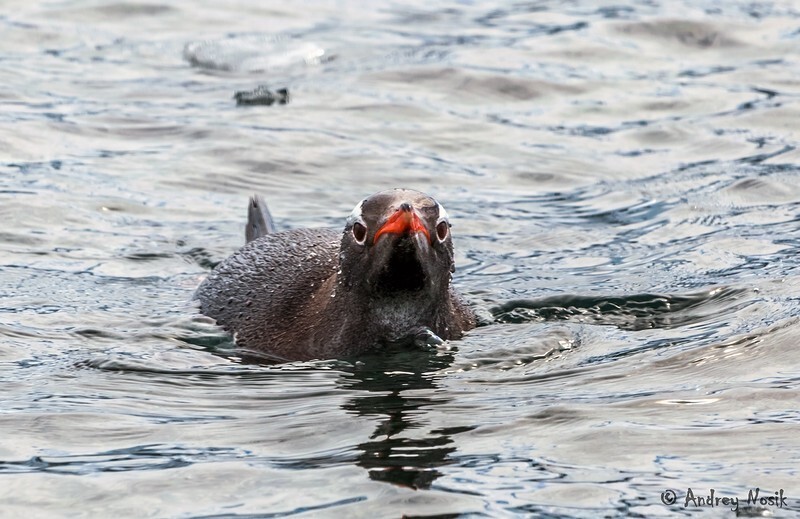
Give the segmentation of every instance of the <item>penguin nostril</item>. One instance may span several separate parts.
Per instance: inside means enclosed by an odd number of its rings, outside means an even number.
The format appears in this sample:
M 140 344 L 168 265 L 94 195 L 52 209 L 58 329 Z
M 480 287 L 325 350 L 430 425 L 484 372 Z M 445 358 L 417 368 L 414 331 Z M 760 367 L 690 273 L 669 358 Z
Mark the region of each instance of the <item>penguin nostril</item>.
M 409 203 L 405 202 L 400 205 L 400 210 L 404 211 L 405 212 L 410 212 L 412 211 L 412 207 Z

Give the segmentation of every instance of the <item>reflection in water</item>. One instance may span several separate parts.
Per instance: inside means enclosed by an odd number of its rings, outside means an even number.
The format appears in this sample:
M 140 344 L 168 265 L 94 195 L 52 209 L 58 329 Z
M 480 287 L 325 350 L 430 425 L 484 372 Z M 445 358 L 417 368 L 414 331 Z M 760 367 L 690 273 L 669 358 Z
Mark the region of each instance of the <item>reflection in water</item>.
M 453 352 L 432 349 L 421 350 L 397 352 L 389 355 L 375 355 L 360 359 L 352 369 L 352 377 L 344 379 L 342 385 L 347 388 L 365 392 L 347 402 L 342 408 L 362 416 L 378 416 L 382 418 L 369 440 L 358 445 L 362 452 L 358 457 L 357 464 L 368 470 L 371 479 L 417 489 L 427 489 L 441 474 L 436 468 L 450 463 L 449 457 L 456 449 L 450 436 L 461 430 L 436 430 L 422 437 L 411 437 L 410 431 L 424 429 L 425 408 L 445 403 L 452 399 L 427 396 L 437 389 L 435 373 L 453 363 Z
M 354 359 L 350 362 L 335 360 L 274 366 L 274 359 L 214 345 L 213 336 L 201 334 L 200 338 L 186 343 L 196 345 L 201 342 L 207 351 L 228 360 L 238 357 L 240 361 L 220 369 L 157 369 L 150 360 L 138 362 L 132 359 L 100 358 L 82 362 L 81 367 L 139 375 L 160 380 L 167 374 L 171 380 L 206 380 L 214 387 L 231 384 L 231 376 L 243 387 L 267 387 L 273 384 L 292 386 L 297 383 L 298 394 L 312 387 L 310 378 L 334 368 L 338 387 L 357 394 L 340 405 L 346 412 L 367 418 L 379 417 L 378 423 L 368 440 L 357 444 L 355 456 L 351 450 L 335 455 L 331 453 L 285 457 L 278 455 L 261 456 L 237 451 L 234 455 L 260 461 L 268 465 L 301 470 L 352 464 L 365 468 L 373 480 L 415 489 L 427 489 L 441 474 L 436 468 L 452 463 L 450 456 L 456 449 L 452 435 L 473 429 L 473 426 L 444 428 L 431 431 L 426 429 L 426 409 L 450 402 L 452 398 L 433 396 L 440 394 L 437 384 L 438 374 L 454 362 L 454 352 L 433 347 L 396 349 Z M 174 456 L 168 447 L 159 447 L 151 458 L 172 463 Z M 133 463 L 139 452 L 126 454 L 116 461 Z M 14 468 L 27 467 L 26 462 L 14 462 Z M 290 379 L 296 368 L 299 379 Z M 314 400 L 323 393 L 314 389 Z M 219 335 L 217 342 L 226 346 Z M 330 390 L 324 383 L 322 392 Z M 202 420 L 210 417 L 206 412 Z M 236 427 L 229 424 L 229 431 Z M 152 455 L 153 448 L 146 451 Z M 108 455 L 100 452 L 99 457 Z

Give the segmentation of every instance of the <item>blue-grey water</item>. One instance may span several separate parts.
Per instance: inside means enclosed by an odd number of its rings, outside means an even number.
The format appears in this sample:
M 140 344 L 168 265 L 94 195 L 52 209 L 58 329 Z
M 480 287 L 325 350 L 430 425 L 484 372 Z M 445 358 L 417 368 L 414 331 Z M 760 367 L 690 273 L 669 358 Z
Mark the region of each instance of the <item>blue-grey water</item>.
M 657 0 L 489 2 L 268 2 L 57 0 L 10 0 L 0 10 L 0 517 L 531 517 L 794 516 L 800 509 L 800 8 L 792 1 Z M 212 267 L 243 244 L 247 196 L 264 193 L 280 227 L 341 226 L 357 200 L 396 185 L 436 195 L 451 215 L 457 255 L 455 282 L 488 324 L 441 348 L 350 359 L 267 366 L 243 362 L 222 331 L 196 312 L 191 293 Z M 232 95 L 262 85 L 291 92 L 286 105 L 237 107 Z

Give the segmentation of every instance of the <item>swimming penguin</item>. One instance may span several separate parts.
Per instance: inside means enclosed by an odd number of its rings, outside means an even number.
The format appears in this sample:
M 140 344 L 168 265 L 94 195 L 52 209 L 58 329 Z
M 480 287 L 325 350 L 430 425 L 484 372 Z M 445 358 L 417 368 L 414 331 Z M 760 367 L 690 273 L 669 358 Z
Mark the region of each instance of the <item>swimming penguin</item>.
M 455 269 L 453 247 L 448 214 L 436 200 L 421 192 L 405 189 L 394 189 L 377 193 L 360 202 L 347 219 L 343 232 L 327 229 L 297 229 L 275 233 L 271 216 L 260 196 L 250 198 L 245 246 L 217 266 L 197 290 L 195 297 L 200 301 L 201 311 L 232 333 L 238 346 L 280 361 L 340 358 L 356 355 L 410 339 L 432 343 L 458 338 L 475 326 L 475 315 L 451 287 L 451 276 Z

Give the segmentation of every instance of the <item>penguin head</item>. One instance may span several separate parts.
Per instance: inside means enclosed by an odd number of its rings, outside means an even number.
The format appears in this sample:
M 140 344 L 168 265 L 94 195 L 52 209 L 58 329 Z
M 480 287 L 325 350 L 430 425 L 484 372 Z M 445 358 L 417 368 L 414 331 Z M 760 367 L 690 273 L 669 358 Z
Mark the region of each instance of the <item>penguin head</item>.
M 434 296 L 447 290 L 455 267 L 449 217 L 443 207 L 433 198 L 421 192 L 407 189 L 393 189 L 374 194 L 360 202 L 349 216 L 343 233 L 340 250 L 340 279 L 346 289 L 366 292 L 375 297 L 390 297 L 406 295 Z

